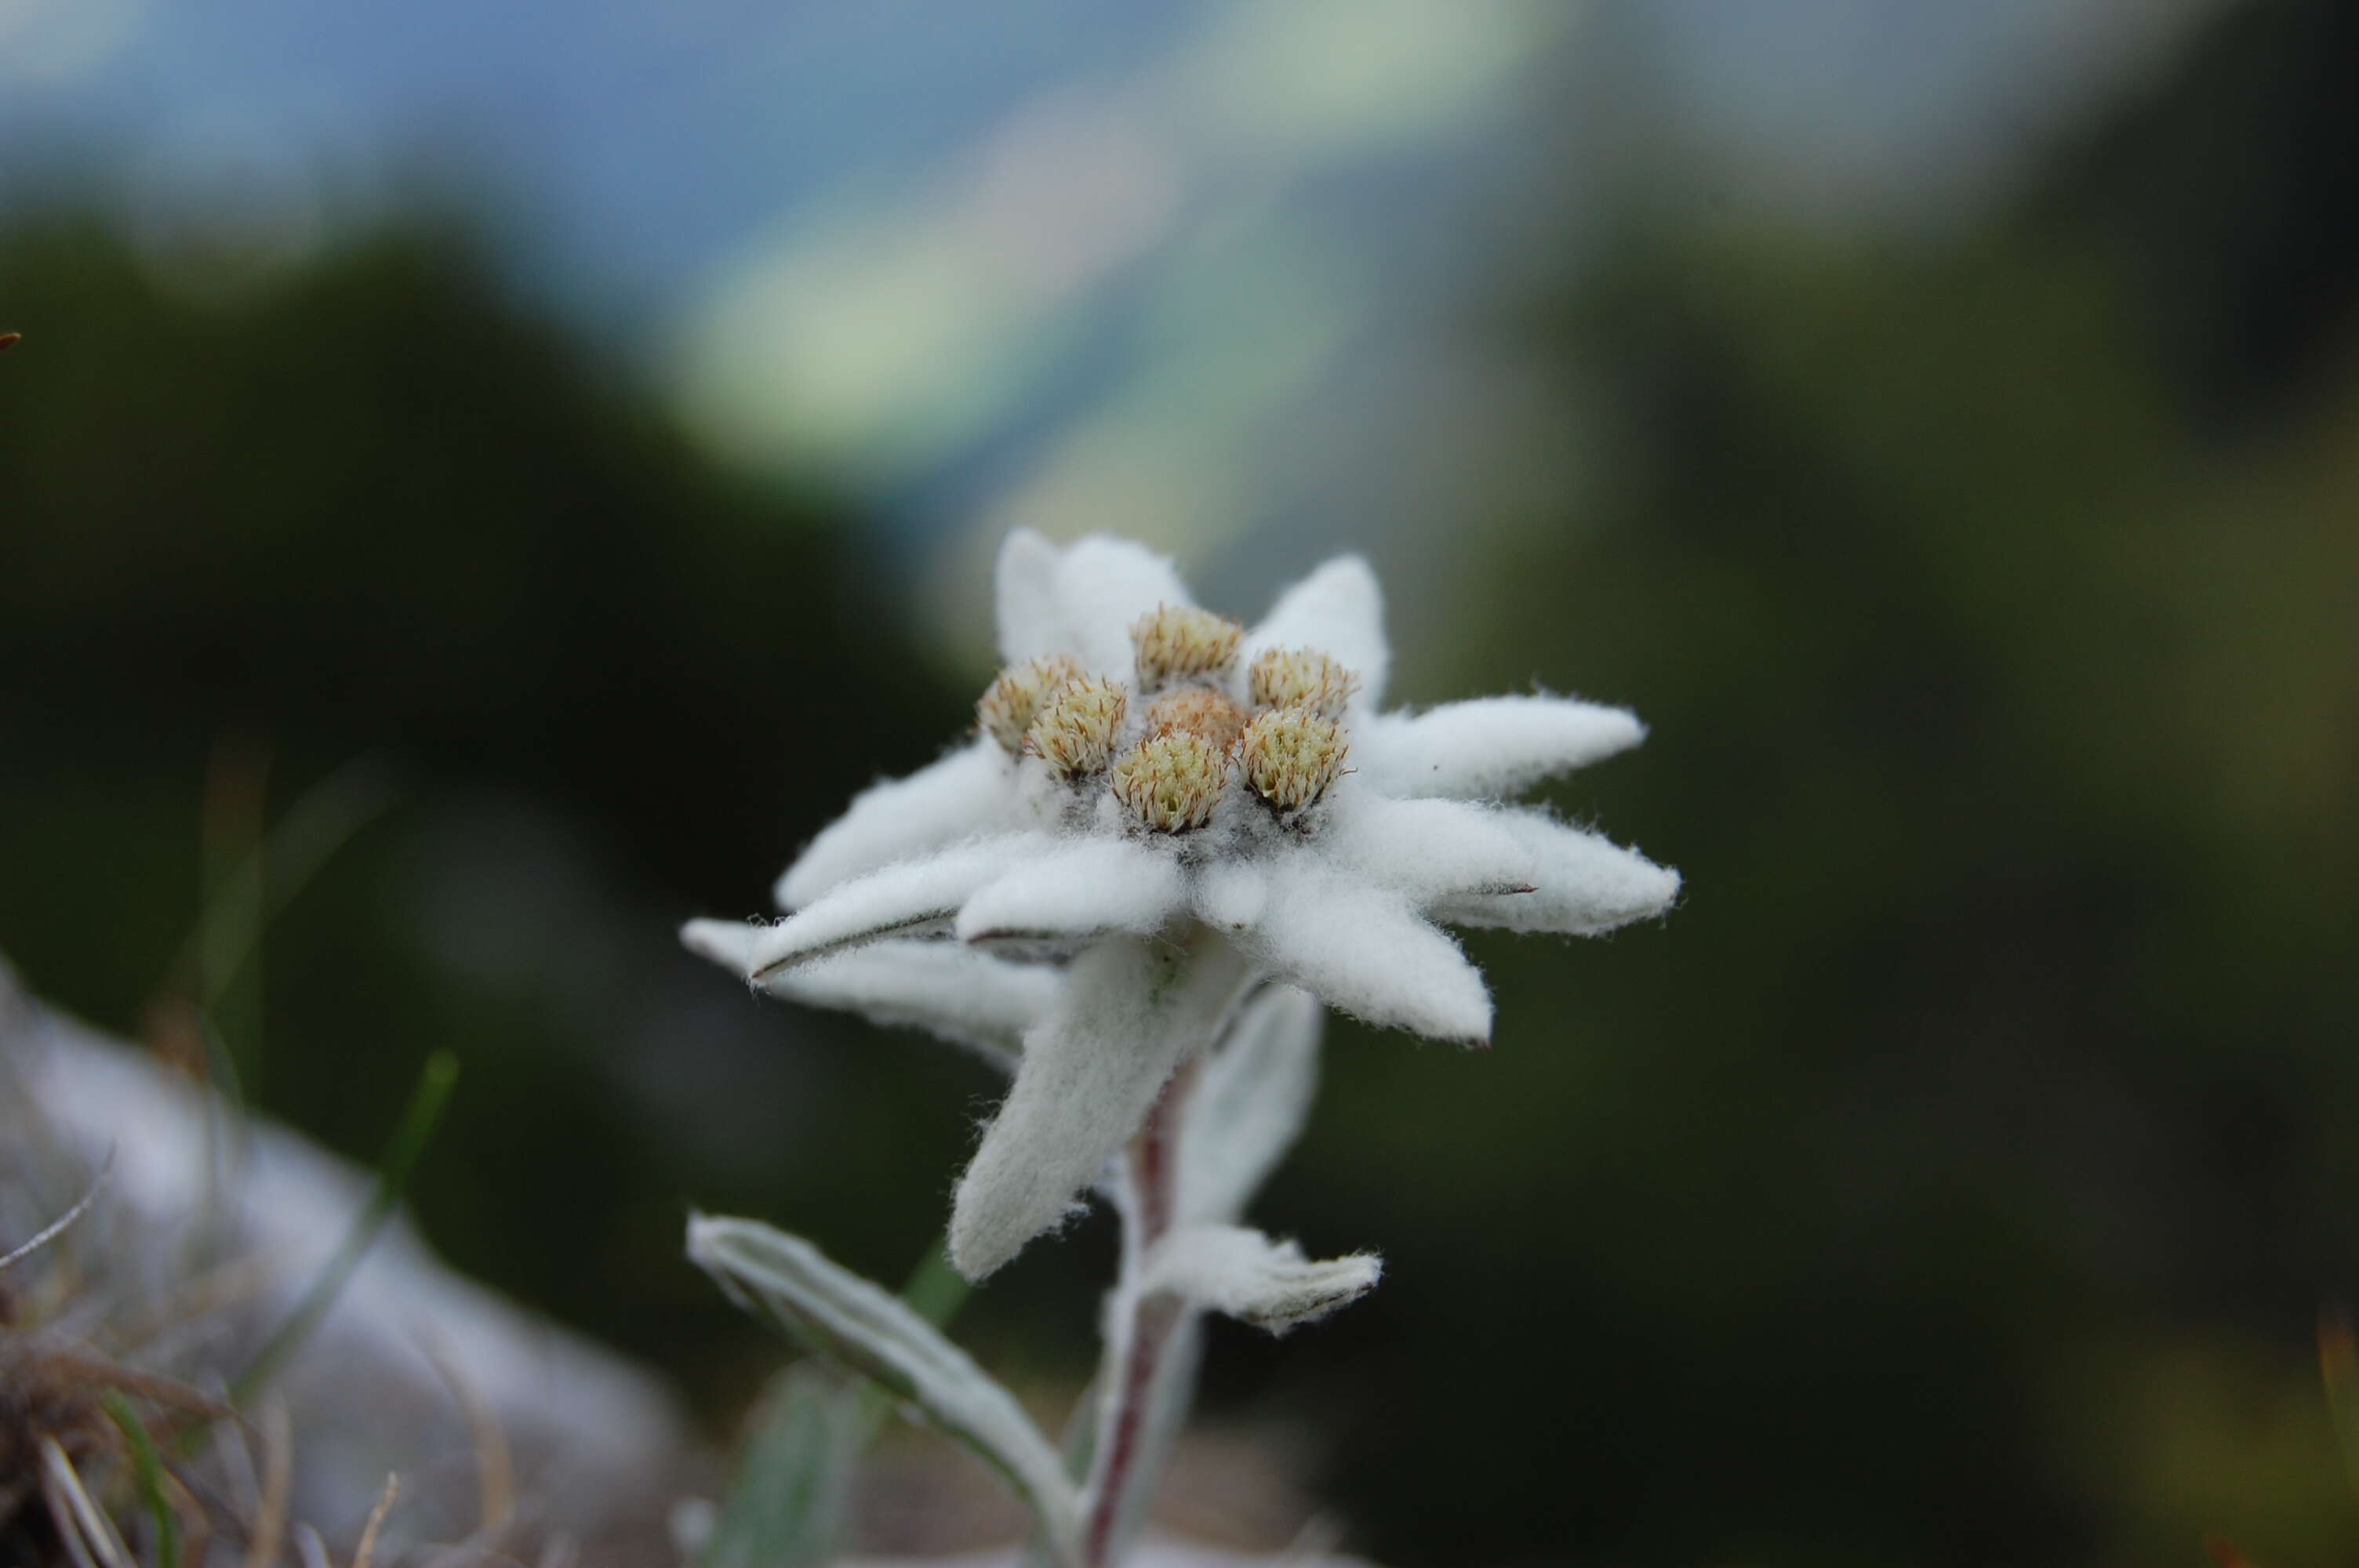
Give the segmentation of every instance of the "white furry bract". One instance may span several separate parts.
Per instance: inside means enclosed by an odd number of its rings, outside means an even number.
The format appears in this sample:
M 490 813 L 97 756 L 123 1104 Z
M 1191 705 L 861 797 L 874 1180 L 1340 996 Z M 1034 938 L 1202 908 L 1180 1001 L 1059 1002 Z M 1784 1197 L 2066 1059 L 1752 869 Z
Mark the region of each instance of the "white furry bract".
M 1415 715 L 1397 713 L 1379 717 L 1362 735 L 1355 754 L 1365 783 L 1375 791 L 1399 795 L 1439 795 L 1461 798 L 1512 798 L 1540 783 L 1638 744 L 1645 729 L 1629 711 L 1567 698 L 1538 696 L 1506 696 L 1449 703 Z
M 1094 536 L 1063 547 L 1018 531 L 1002 546 L 996 589 L 1000 652 L 1013 667 L 1043 659 L 1105 697 L 1089 745 L 1006 747 L 982 738 L 903 781 L 865 791 L 780 880 L 786 921 L 732 936 L 699 922 L 690 945 L 779 995 L 911 1023 L 1006 1057 L 1012 1033 L 1023 1036 L 1011 1090 L 956 1191 L 952 1259 L 971 1277 L 990 1272 L 1070 1212 L 1184 1065 L 1212 1047 L 1239 995 L 1274 980 L 1371 1023 L 1475 1046 L 1489 1041 L 1494 1004 L 1483 979 L 1444 925 L 1589 935 L 1665 912 L 1680 892 L 1678 873 L 1514 800 L 1537 784 L 1637 743 L 1644 729 L 1625 709 L 1545 695 L 1484 697 L 1411 713 L 1379 711 L 1389 664 L 1375 574 L 1356 557 L 1331 561 L 1284 591 L 1251 631 L 1197 609 L 1169 561 L 1133 543 Z M 1264 1066 L 1278 1111 L 1223 1093 L 1217 1116 L 1259 1130 L 1222 1154 L 1191 1154 L 1251 1179 L 1219 1178 L 1198 1217 L 1231 1215 L 1270 1161 L 1299 1125 L 1309 1057 L 1278 1053 Z M 990 984 L 971 959 L 1034 966 L 1015 989 Z M 971 954 L 957 969 L 927 945 Z M 1206 1064 L 1204 1094 L 1234 1052 Z M 1191 1148 L 1210 1135 L 1182 1119 Z M 972 1005 L 948 995 L 971 983 Z
M 1463 895 L 1442 901 L 1434 911 L 1438 917 L 1458 925 L 1567 935 L 1595 935 L 1662 914 L 1674 903 L 1682 886 L 1679 872 L 1652 864 L 1636 851 L 1615 846 L 1602 836 L 1559 823 L 1535 810 L 1502 812 L 1500 824 L 1519 841 L 1529 859 L 1531 891 L 1502 895 Z
M 1071 651 L 1072 643 L 1057 595 L 1060 552 L 1046 539 L 1028 529 L 1016 529 L 1004 539 L 995 569 L 995 613 L 1002 664 L 1010 666 Z
M 962 943 L 986 943 L 1016 940 L 1066 940 L 1120 933 L 1146 935 L 1165 924 L 1181 890 L 1181 875 L 1175 856 L 1129 838 L 1071 838 L 1016 867 L 978 890 L 961 908 L 953 930 Z
M 1016 773 L 1005 754 L 988 738 L 966 745 L 904 779 L 879 783 L 855 797 L 844 815 L 821 833 L 775 886 L 776 902 L 782 910 L 799 910 L 832 887 L 895 861 L 1000 826 L 1013 805 Z
M 1400 895 L 1314 864 L 1274 868 L 1270 894 L 1258 920 L 1238 940 L 1264 968 L 1371 1024 L 1400 1028 L 1456 1044 L 1478 1045 L 1489 1039 L 1493 1010 L 1486 986 L 1453 940 L 1414 913 Z
M 969 898 L 994 881 L 1054 848 L 1054 841 L 1042 835 L 1013 834 L 972 840 L 928 858 L 902 860 L 834 888 L 781 923 L 760 932 L 752 945 L 747 963 L 754 978 L 869 942 L 945 931 Z
M 771 996 L 855 1012 L 882 1026 L 914 1028 L 973 1051 L 1012 1075 L 1024 1034 L 1049 1011 L 1060 976 L 1046 965 L 1000 963 L 984 952 L 953 944 L 919 941 L 882 941 L 802 967 L 777 971 L 756 983 Z M 692 951 L 741 972 L 748 970 L 761 926 L 735 922 L 692 920 L 682 926 L 682 941 Z
M 1395 799 L 1354 790 L 1343 796 L 1348 810 L 1339 810 L 1329 832 L 1329 856 L 1370 882 L 1426 901 L 1478 892 L 1516 892 L 1530 886 L 1534 867 L 1531 851 L 1506 822 L 1507 813 L 1449 799 Z
M 1380 702 L 1388 675 L 1389 650 L 1383 630 L 1383 592 L 1372 568 L 1359 557 L 1343 557 L 1328 562 L 1283 592 L 1261 622 L 1250 633 L 1240 656 L 1245 665 L 1266 649 L 1308 647 L 1327 653 L 1359 677 L 1352 708 L 1355 711 L 1372 710 Z
M 1382 1274 L 1381 1259 L 1371 1253 L 1358 1253 L 1330 1260 L 1310 1260 L 1292 1241 L 1276 1241 L 1251 1227 L 1201 1223 L 1179 1228 L 1160 1242 L 1147 1262 L 1141 1287 L 1146 1292 L 1162 1292 L 1278 1333 L 1325 1315 L 1373 1290 Z
M 950 1231 L 951 1260 L 969 1278 L 982 1278 L 1009 1260 L 1030 1238 L 1062 1220 L 1077 1192 L 1091 1183 L 1137 1127 L 1177 1067 L 1215 1034 L 1249 977 L 1242 962 L 1230 953 L 1193 955 L 1128 938 L 1097 944 L 1074 960 L 1054 1010 L 1027 1035 L 1016 1079 L 956 1191 Z
M 1298 1139 L 1308 1119 L 1317 1087 L 1322 1013 L 1316 998 L 1291 986 L 1271 986 L 1243 1006 L 1218 1051 L 1207 1060 L 1182 1126 L 1179 1182 L 1179 1211 L 1186 1219 L 1234 1222 Z
M 1065 548 L 1054 577 L 1054 592 L 1070 647 L 1064 648 L 1089 668 L 1109 672 L 1128 669 L 1133 626 L 1160 607 L 1190 607 L 1194 602 L 1169 560 L 1129 541 L 1093 535 Z

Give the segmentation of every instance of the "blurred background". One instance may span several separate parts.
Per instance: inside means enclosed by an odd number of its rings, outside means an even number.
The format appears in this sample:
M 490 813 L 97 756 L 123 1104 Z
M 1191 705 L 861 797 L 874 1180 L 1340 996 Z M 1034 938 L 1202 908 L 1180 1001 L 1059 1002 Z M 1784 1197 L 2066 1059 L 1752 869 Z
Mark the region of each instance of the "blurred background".
M 0 328 L 24 333 L 0 372 L 0 952 L 57 1003 L 186 1061 L 200 1004 L 251 1102 L 371 1160 L 429 1050 L 453 1047 L 465 1076 L 413 1196 L 424 1231 L 459 1266 L 669 1370 L 723 1441 L 779 1351 L 679 1258 L 686 1206 L 760 1214 L 895 1280 L 925 1250 L 994 1081 L 929 1044 L 756 1000 L 673 944 L 682 916 L 759 913 L 774 873 L 860 784 L 929 759 L 989 676 L 987 560 L 1006 527 L 1127 533 L 1178 555 L 1206 601 L 1248 619 L 1325 554 L 1363 550 L 1386 579 L 1403 700 L 1546 687 L 1636 707 L 1653 737 L 1555 796 L 1688 876 L 1675 915 L 1603 943 L 1473 937 L 1501 1005 L 1495 1050 L 1473 1057 L 1338 1022 L 1318 1120 L 1257 1217 L 1318 1251 L 1382 1248 L 1385 1288 L 1314 1333 L 1215 1335 L 1203 1414 L 1386 1563 L 2197 1563 L 2213 1531 L 2267 1567 L 2359 1557 L 2359 1514 L 2318 1378 L 2318 1311 L 2359 1292 L 2359 18 L 2342 0 L 2010 0 L 1984 5 L 1029 0 L 997 5 L 11 0 L 0 5 Z M 1109 1227 L 1029 1252 L 968 1308 L 961 1336 L 1016 1381 L 1068 1395 L 1085 1374 Z M 266 935 L 233 968 L 197 927 L 209 905 Z

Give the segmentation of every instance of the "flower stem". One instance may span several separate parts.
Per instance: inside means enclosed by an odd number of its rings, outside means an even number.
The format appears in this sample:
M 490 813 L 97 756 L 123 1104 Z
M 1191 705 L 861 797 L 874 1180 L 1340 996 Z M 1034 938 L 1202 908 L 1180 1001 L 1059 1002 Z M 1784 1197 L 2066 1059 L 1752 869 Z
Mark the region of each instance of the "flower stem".
M 1178 1202 L 1178 1148 L 1181 1118 L 1196 1076 L 1192 1059 L 1175 1072 L 1128 1148 L 1120 1272 L 1110 1307 L 1101 1429 L 1083 1496 L 1082 1568 L 1110 1568 L 1129 1533 L 1126 1526 L 1142 1510 L 1162 1456 L 1158 1437 L 1169 1431 L 1173 1404 L 1186 1400 L 1189 1390 L 1172 1353 L 1182 1338 L 1190 1311 L 1179 1298 L 1140 1290 L 1146 1260 L 1171 1224 Z

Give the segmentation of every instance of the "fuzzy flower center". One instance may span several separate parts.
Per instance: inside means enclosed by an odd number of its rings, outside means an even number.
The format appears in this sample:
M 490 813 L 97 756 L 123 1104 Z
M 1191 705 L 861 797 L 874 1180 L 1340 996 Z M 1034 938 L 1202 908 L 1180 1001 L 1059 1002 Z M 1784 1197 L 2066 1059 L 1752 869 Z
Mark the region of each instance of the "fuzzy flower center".
M 1077 663 L 1065 655 L 1054 654 L 1009 667 L 999 674 L 976 704 L 980 727 L 1011 755 L 1022 754 L 1025 738 L 1045 697 L 1082 673 Z
M 1201 687 L 1169 694 L 1150 705 L 1144 718 L 1148 735 L 1184 733 L 1195 735 L 1225 753 L 1240 736 L 1248 717 L 1244 710 L 1219 693 Z
M 1190 607 L 1165 605 L 1141 618 L 1131 629 L 1137 678 L 1144 688 L 1151 691 L 1175 680 L 1201 680 L 1223 671 L 1232 664 L 1245 631 L 1239 623 L 1208 611 Z
M 1105 768 L 1127 708 L 1127 694 L 1121 684 L 1094 675 L 1070 679 L 1044 698 L 1023 740 L 1024 751 L 1041 758 L 1055 771 L 1068 779 L 1095 773 Z
M 1254 706 L 1260 708 L 1305 708 L 1326 719 L 1339 719 L 1359 684 L 1357 676 L 1331 655 L 1320 650 L 1306 647 L 1298 649 L 1266 648 L 1254 659 L 1248 669 L 1248 694 Z
M 1225 789 L 1228 772 L 1227 753 L 1200 736 L 1180 730 L 1144 740 L 1114 763 L 1110 780 L 1114 795 L 1137 820 L 1154 831 L 1177 834 L 1202 827 L 1211 818 Z
M 1299 812 L 1318 801 L 1342 773 L 1349 752 L 1348 737 L 1337 723 L 1305 708 L 1270 709 L 1256 717 L 1242 733 L 1238 756 L 1246 780 L 1257 794 L 1282 813 Z

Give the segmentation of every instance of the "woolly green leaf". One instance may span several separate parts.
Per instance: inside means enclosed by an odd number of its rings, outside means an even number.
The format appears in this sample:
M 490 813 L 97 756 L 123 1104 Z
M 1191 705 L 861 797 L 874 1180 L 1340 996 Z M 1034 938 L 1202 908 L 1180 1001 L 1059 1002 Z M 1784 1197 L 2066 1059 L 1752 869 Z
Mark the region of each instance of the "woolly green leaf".
M 1008 1392 L 908 1305 L 880 1287 L 832 1263 L 808 1241 L 752 1220 L 697 1216 L 690 1222 L 688 1253 L 741 1304 L 769 1315 L 822 1356 L 871 1379 L 971 1447 L 1005 1477 L 1033 1510 L 1044 1535 L 1063 1561 L 1071 1559 L 1077 1530 L 1078 1495 L 1058 1455 Z

